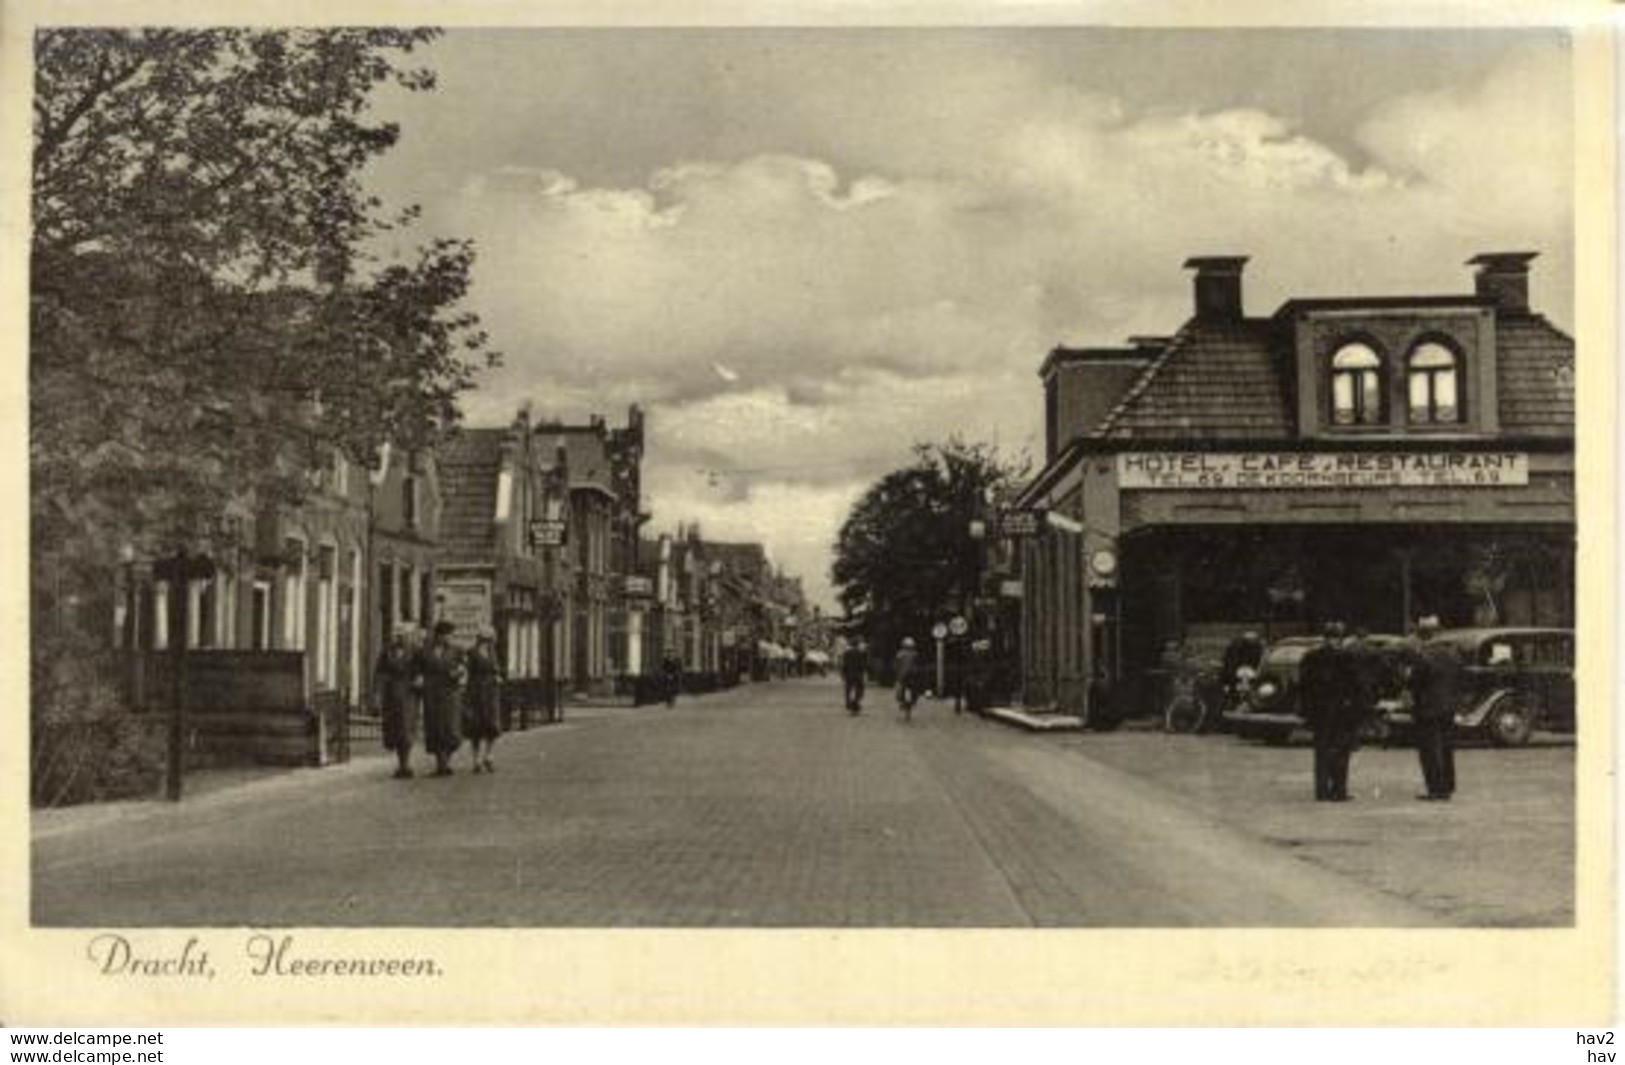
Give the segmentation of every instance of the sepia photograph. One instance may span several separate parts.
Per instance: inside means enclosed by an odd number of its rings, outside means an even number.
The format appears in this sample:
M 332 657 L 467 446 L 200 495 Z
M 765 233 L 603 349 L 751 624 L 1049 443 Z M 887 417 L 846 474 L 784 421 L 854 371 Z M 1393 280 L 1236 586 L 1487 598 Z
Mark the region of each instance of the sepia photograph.
M 708 930 L 678 952 L 834 933 L 806 971 L 841 972 L 841 953 L 941 934 L 904 968 L 1015 931 L 1041 966 L 1071 966 L 1097 942 L 1144 973 L 1228 930 L 1276 934 L 1280 958 L 1315 958 L 1318 933 L 1392 931 L 1403 951 L 1368 956 L 1363 980 L 1399 982 L 1441 933 L 1558 952 L 1612 932 L 1611 684 L 1612 606 L 1583 600 L 1612 586 L 1612 423 L 1580 409 L 1613 402 L 1612 288 L 1589 313 L 1581 289 L 1613 268 L 1587 233 L 1582 144 L 1600 134 L 1578 88 L 1586 32 L 1572 19 L 1458 25 L 1124 22 L 1056 6 L 1034 21 L 762 19 L 494 24 L 405 6 L 381 19 L 136 18 L 63 6 L 9 24 L 27 221 L 7 231 L 24 268 L 16 453 L 19 676 L 19 930 L 90 986 L 305 979 L 301 996 L 361 980 L 466 981 L 548 937 Z M 1458 988 L 1435 1012 L 1388 989 L 1365 1004 L 1464 1025 L 1512 995 L 1540 1017 L 1557 993 L 1461 987 L 1463 961 L 1414 973 Z M 1286 976 L 1245 954 L 1189 962 L 1230 987 Z M 1612 955 L 1574 950 L 1572 968 L 1612 987 Z M 948 1020 L 942 996 L 891 1016 Z M 1282 1016 L 1211 1007 L 1211 1024 Z M 1324 1017 L 1361 1016 L 1355 994 Z

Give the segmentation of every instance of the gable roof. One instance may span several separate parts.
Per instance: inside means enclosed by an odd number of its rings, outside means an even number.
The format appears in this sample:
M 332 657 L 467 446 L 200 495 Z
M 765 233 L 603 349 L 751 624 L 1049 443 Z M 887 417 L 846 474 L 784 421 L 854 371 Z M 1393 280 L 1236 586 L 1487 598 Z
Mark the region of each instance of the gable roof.
M 461 430 L 447 440 L 439 451 L 440 478 L 442 498 L 441 543 L 448 555 L 485 555 L 494 545 L 494 522 L 498 476 L 502 462 L 502 451 L 510 430 L 473 428 Z
M 614 495 L 613 465 L 603 428 L 597 425 L 575 426 L 556 424 L 543 424 L 536 428 L 535 435 L 541 448 L 540 460 L 546 469 L 556 465 L 556 453 L 559 446 L 564 448 L 571 489 L 594 489 Z
M 1249 319 L 1231 323 L 1190 321 L 1153 360 L 1088 438 L 1096 440 L 1263 441 L 1296 437 L 1292 361 L 1285 336 L 1276 325 L 1277 319 Z M 1513 435 L 1562 438 L 1574 433 L 1574 347 L 1572 339 L 1538 315 L 1501 313 L 1495 322 L 1500 431 Z M 1336 305 L 1352 307 L 1374 306 L 1383 301 L 1339 300 Z M 1458 299 L 1430 298 L 1426 303 L 1475 302 L 1472 297 Z M 1307 300 L 1284 304 L 1282 311 L 1307 306 Z
M 1272 349 L 1274 326 L 1269 319 L 1246 319 L 1234 322 L 1192 320 L 1162 349 L 1090 436 L 1096 439 L 1211 440 L 1288 438 L 1295 432 L 1289 392 Z
M 1501 315 L 1497 324 L 1497 355 L 1499 414 L 1503 432 L 1537 436 L 1573 437 L 1575 421 L 1574 392 L 1574 342 L 1540 315 Z

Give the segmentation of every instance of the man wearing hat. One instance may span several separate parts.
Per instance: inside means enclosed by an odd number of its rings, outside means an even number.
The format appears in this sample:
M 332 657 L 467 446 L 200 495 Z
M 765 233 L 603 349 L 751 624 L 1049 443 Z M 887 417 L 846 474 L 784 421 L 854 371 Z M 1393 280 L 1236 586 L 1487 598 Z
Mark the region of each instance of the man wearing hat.
M 1348 801 L 1347 774 L 1357 728 L 1351 726 L 1351 689 L 1348 651 L 1342 645 L 1345 629 L 1340 622 L 1329 622 L 1323 628 L 1323 642 L 1306 653 L 1300 663 L 1298 689 L 1301 712 L 1314 737 L 1314 789 L 1316 801 Z
M 1449 801 L 1455 789 L 1455 773 L 1453 751 L 1454 718 L 1459 699 L 1462 664 L 1454 649 L 1435 638 L 1441 625 L 1437 616 L 1424 616 L 1417 621 L 1418 648 L 1411 664 L 1410 687 L 1413 705 L 1413 734 L 1421 765 L 1426 790 L 1416 798 L 1427 801 Z

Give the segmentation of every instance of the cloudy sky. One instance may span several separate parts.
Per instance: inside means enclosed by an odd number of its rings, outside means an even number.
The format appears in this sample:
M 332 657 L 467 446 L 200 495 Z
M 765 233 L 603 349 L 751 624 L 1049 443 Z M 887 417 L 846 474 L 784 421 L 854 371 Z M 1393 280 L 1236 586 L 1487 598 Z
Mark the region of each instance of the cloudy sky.
M 577 417 L 643 403 L 651 421 L 646 480 L 657 531 L 694 519 L 713 537 L 758 539 L 827 604 L 829 546 L 850 503 L 873 478 L 906 460 L 910 444 L 956 434 L 1041 453 L 1039 361 L 1054 344 L 1112 344 L 1133 333 L 1170 333 L 1188 314 L 1187 255 L 1248 254 L 1247 308 L 1262 315 L 1290 296 L 1470 291 L 1467 257 L 1484 250 L 1539 250 L 1533 298 L 1560 325 L 1572 324 L 1570 53 L 1561 34 L 1529 31 L 809 30 L 455 30 L 423 54 L 441 77 L 436 93 L 382 102 L 403 127 L 402 145 L 372 173 L 387 199 L 424 206 L 423 232 L 474 237 L 480 253 L 473 302 L 507 361 L 467 403 L 472 424 L 504 424 L 527 397 L 541 413 Z

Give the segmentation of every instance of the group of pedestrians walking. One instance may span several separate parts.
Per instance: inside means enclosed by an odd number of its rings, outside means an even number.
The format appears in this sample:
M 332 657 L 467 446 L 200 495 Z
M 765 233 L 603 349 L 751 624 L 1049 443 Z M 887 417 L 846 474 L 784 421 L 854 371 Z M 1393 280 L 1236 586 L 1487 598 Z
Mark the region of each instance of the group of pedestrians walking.
M 475 774 L 495 772 L 491 754 L 501 731 L 500 696 L 503 672 L 495 652 L 495 634 L 489 629 L 480 630 L 471 649 L 462 650 L 451 639 L 455 629 L 449 622 L 438 622 L 426 641 L 418 641 L 418 630 L 409 626 L 397 627 L 377 663 L 376 674 L 383 743 L 397 758 L 396 779 L 413 778 L 412 754 L 420 733 L 424 747 L 434 760 L 433 776 L 452 775 L 451 758 L 466 738 L 471 748 L 471 769 Z
M 1461 664 L 1454 650 L 1433 639 L 1440 628 L 1436 616 L 1418 620 L 1416 643 L 1385 660 L 1370 644 L 1364 629 L 1347 630 L 1337 621 L 1325 625 L 1322 643 L 1304 655 L 1299 667 L 1299 693 L 1302 713 L 1314 737 L 1314 792 L 1316 801 L 1348 802 L 1348 777 L 1351 757 L 1381 697 L 1392 663 L 1397 663 L 1411 698 L 1413 731 L 1426 790 L 1416 798 L 1429 801 L 1449 801 L 1455 790 L 1453 731 Z

